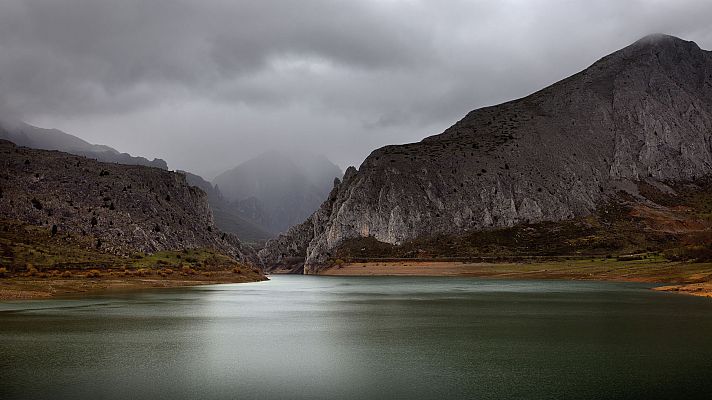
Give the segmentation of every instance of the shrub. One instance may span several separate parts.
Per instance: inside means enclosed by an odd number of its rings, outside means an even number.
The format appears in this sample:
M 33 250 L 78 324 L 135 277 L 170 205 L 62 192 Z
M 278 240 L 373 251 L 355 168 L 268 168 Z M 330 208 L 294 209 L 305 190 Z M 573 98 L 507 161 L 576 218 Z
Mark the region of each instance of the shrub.
M 102 276 L 102 272 L 96 269 L 91 269 L 93 270 L 88 271 L 87 276 L 89 278 L 97 278 Z
M 30 200 L 33 207 L 39 210 L 42 210 L 43 208 L 42 204 L 41 203 L 38 199 L 34 198 Z
M 196 273 L 196 271 L 188 265 L 183 265 L 181 268 L 181 273 L 184 275 L 192 275 Z
M 141 276 L 145 276 L 149 275 L 151 271 L 149 269 L 143 268 L 141 268 L 136 271 L 136 275 Z
M 70 278 L 72 275 L 71 271 L 67 271 L 69 270 L 62 272 L 61 277 L 64 278 Z
M 168 268 L 164 268 L 166 269 L 162 269 L 159 271 L 159 275 L 160 275 L 163 277 L 165 277 L 172 274 L 173 272 L 173 270 Z
M 631 261 L 642 260 L 644 256 L 640 255 L 621 255 L 617 257 L 617 261 Z
M 709 245 L 705 246 L 699 245 L 690 246 L 669 250 L 664 253 L 664 257 L 673 261 L 683 261 L 706 262 L 712 261 L 712 247 Z
M 38 271 L 33 265 L 28 263 L 26 267 L 26 276 L 35 276 L 38 272 Z

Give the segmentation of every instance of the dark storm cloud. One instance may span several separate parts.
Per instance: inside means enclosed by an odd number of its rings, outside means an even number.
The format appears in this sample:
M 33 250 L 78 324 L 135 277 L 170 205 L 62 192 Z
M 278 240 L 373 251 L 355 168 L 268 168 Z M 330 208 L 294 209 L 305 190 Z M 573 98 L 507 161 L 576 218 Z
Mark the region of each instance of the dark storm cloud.
M 712 3 L 701 0 L 568 1 L 266 0 L 242 1 L 214 0 L 3 0 L 0 4 L 0 113 L 16 113 L 29 122 L 63 129 L 90 140 L 135 153 L 166 158 L 172 166 L 204 173 L 216 172 L 273 146 L 322 152 L 340 164 L 357 163 L 374 148 L 385 144 L 412 141 L 440 132 L 471 109 L 522 96 L 586 67 L 598 58 L 652 32 L 670 33 L 696 42 L 704 48 L 712 48 Z
M 414 36 L 404 37 L 398 33 L 398 24 L 385 21 L 390 16 L 375 14 L 358 2 L 318 1 L 247 1 L 39 0 L 7 0 L 0 5 L 0 66 L 6 78 L 2 82 L 4 97 L 20 111 L 59 113 L 121 112 L 184 91 L 205 95 L 235 80 L 246 79 L 269 67 L 271 63 L 282 57 L 322 59 L 348 68 L 371 69 L 421 62 Z M 253 98 L 247 93 L 245 100 Z

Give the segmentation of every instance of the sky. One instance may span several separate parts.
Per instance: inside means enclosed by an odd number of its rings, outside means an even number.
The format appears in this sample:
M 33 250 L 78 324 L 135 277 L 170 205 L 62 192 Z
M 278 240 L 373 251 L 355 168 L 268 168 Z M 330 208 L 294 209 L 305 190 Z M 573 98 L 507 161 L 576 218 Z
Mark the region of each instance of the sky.
M 441 132 L 473 109 L 521 97 L 586 68 L 598 59 L 650 33 L 666 33 L 697 42 L 703 49 L 712 49 L 712 0 L 571 0 L 567 1 L 361 0 L 1 0 L 0 5 L 0 115 L 48 128 L 57 128 L 97 144 L 105 144 L 131 154 L 165 159 L 171 169 L 185 169 L 209 178 L 269 149 L 299 154 L 323 154 L 341 167 L 358 166 L 371 151 L 384 145 L 412 142 Z

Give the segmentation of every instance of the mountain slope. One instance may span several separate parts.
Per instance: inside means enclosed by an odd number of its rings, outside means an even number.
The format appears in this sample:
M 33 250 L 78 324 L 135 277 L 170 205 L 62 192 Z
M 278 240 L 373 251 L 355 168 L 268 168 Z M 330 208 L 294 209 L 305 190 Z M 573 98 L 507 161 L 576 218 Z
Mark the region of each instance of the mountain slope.
M 273 236 L 273 233 L 267 231 L 261 227 L 264 212 L 260 209 L 258 204 L 253 204 L 254 198 L 246 200 L 229 202 L 222 194 L 219 188 L 197 175 L 184 171 L 178 171 L 186 176 L 188 184 L 198 187 L 206 193 L 212 210 L 216 226 L 222 231 L 235 234 L 244 241 L 253 243 L 267 240 Z
M 261 209 L 252 219 L 245 217 L 269 232 L 281 232 L 296 224 L 301 222 L 317 209 L 326 197 L 333 186 L 334 179 L 342 175 L 340 169 L 323 156 L 306 156 L 295 159 L 283 153 L 272 151 L 251 159 L 216 177 L 213 181 L 227 200 L 246 213 L 251 209 L 256 210 L 255 206 Z
M 91 144 L 79 138 L 56 129 L 43 129 L 21 122 L 0 121 L 0 139 L 4 139 L 21 146 L 47 150 L 57 150 L 94 159 L 105 162 L 110 162 L 131 165 L 141 165 L 159 168 L 166 170 L 168 166 L 164 160 L 154 158 L 152 161 L 142 157 L 134 157 L 126 153 L 121 153 L 108 146 Z
M 240 260 L 251 260 L 252 251 L 233 235 L 221 233 L 215 225 L 205 192 L 187 183 L 184 175 L 155 168 L 107 163 L 56 151 L 47 151 L 15 146 L 12 142 L 0 140 L 0 218 L 45 227 L 48 233 L 66 235 L 108 253 L 120 255 L 130 255 L 137 252 L 152 253 L 164 250 L 182 250 L 192 248 L 211 248 Z
M 420 238 L 444 234 L 456 234 L 544 221 L 560 221 L 590 215 L 615 196 L 620 189 L 644 180 L 655 182 L 693 180 L 712 174 L 712 53 L 700 49 L 695 43 L 664 35 L 652 35 L 601 59 L 585 70 L 522 99 L 473 111 L 443 133 L 412 144 L 384 147 L 373 152 L 357 170 L 349 167 L 342 181 L 318 211 L 305 222 L 268 244 L 259 254 L 265 265 L 275 265 L 290 257 L 303 257 L 308 271 L 315 270 L 329 258 L 336 247 L 350 239 L 368 237 L 390 244 L 398 244 Z

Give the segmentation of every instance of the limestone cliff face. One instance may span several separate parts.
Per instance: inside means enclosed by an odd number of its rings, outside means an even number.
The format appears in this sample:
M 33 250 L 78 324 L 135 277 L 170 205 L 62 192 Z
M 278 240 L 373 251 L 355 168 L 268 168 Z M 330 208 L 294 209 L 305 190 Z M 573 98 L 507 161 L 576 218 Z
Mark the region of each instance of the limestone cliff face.
M 259 256 L 266 265 L 277 265 L 287 253 L 303 252 L 308 272 L 327 259 L 331 250 L 345 239 L 370 235 L 381 241 L 396 244 L 416 237 L 444 233 L 456 233 L 547 220 L 556 221 L 589 214 L 624 180 L 686 180 L 712 174 L 712 53 L 700 49 L 695 43 L 664 35 L 653 35 L 645 38 L 598 61 L 586 70 L 522 99 L 473 111 L 443 133 L 412 144 L 384 147 L 373 152 L 357 171 L 351 167 L 318 212 L 302 224 L 267 245 Z
M 54 225 L 58 232 L 94 237 L 97 248 L 116 254 L 125 254 L 204 247 L 213 248 L 242 260 L 249 260 L 252 250 L 245 246 L 233 235 L 223 234 L 215 227 L 206 194 L 201 190 L 188 184 L 184 175 L 152 167 L 106 163 L 56 151 L 39 150 L 16 146 L 11 142 L 0 140 L 0 217 L 48 227 L 48 232 Z

